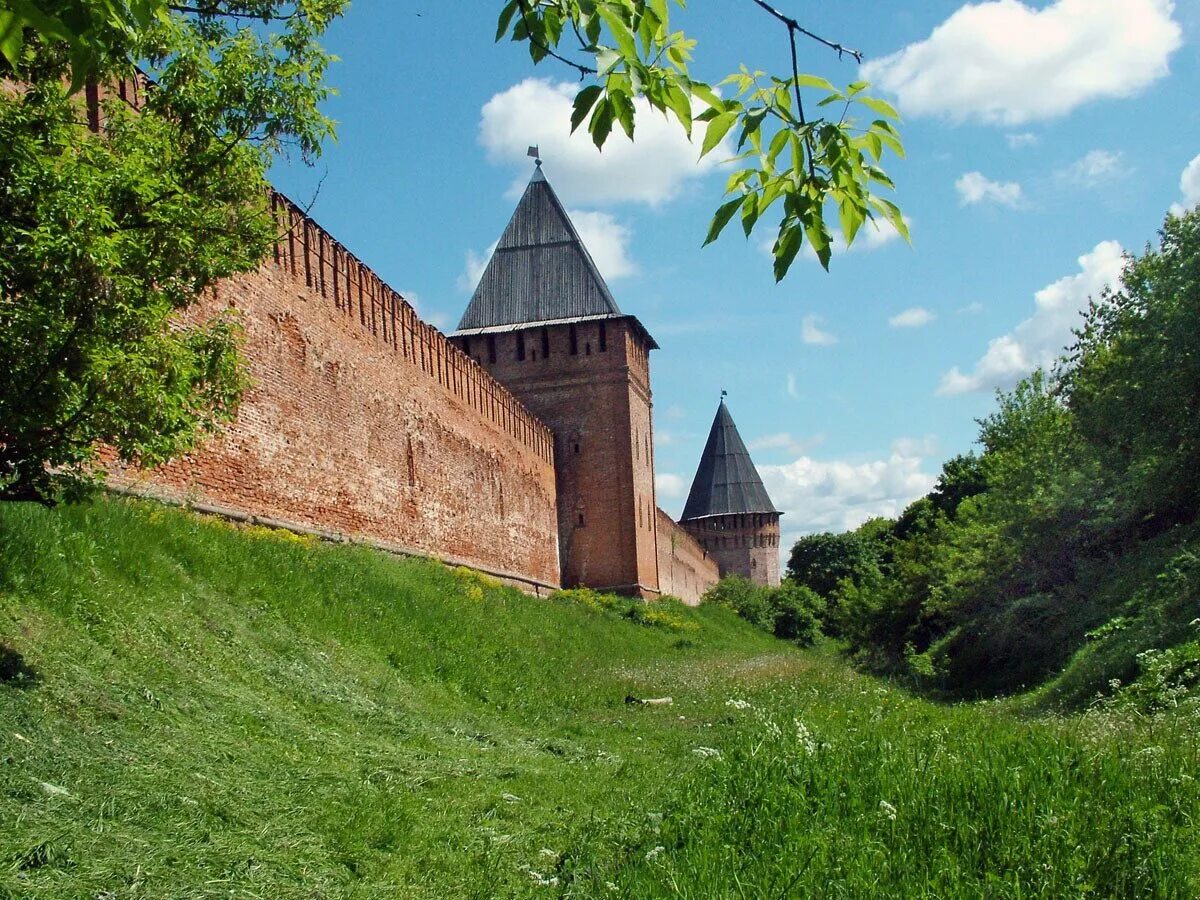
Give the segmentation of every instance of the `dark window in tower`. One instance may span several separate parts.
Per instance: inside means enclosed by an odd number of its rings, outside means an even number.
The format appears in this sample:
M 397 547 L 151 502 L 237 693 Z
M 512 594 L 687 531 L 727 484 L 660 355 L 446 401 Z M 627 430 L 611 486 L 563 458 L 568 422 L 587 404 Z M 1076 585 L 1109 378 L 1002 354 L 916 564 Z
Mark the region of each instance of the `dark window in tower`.
M 469 338 L 463 336 L 461 348 L 463 353 L 468 356 L 470 355 L 470 343 Z
M 526 357 L 525 338 L 523 332 L 518 332 L 516 336 L 516 359 L 519 361 L 524 361 Z
M 580 451 L 580 445 L 578 441 L 574 442 L 574 453 L 579 455 Z
M 591 355 L 591 345 L 588 341 L 585 345 L 585 355 Z
M 487 335 L 488 362 L 491 364 L 495 364 L 497 360 L 495 335 Z
M 549 358 L 550 354 L 550 350 L 548 328 L 543 327 L 541 330 L 541 339 L 542 355 L 543 359 Z
M 569 325 L 569 349 L 570 355 L 577 355 L 578 351 L 578 344 L 577 331 L 575 325 Z
M 602 321 L 599 324 L 599 350 L 602 352 L 606 352 L 607 348 L 607 344 L 606 323 Z
M 580 511 L 577 518 L 577 524 L 581 527 L 585 525 L 584 514 Z

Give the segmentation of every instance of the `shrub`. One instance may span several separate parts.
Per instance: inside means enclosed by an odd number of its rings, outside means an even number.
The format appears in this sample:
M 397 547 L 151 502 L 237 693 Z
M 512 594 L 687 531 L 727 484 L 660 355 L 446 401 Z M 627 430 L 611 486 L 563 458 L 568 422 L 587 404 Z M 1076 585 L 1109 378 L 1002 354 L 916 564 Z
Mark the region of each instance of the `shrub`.
M 768 589 L 768 601 L 774 612 L 774 633 L 776 637 L 792 641 L 801 646 L 810 646 L 821 636 L 820 617 L 826 605 L 820 596 L 809 588 L 786 579 L 778 589 Z

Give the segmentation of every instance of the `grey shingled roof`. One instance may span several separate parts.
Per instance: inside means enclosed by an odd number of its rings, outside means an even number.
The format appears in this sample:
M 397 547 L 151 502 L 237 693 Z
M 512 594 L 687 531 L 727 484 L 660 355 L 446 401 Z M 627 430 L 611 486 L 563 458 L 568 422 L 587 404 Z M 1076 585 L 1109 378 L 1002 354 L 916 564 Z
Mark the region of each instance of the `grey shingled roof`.
M 502 326 L 623 316 L 559 200 L 539 167 L 532 177 L 485 270 L 458 327 L 458 331 L 501 330 Z
M 716 414 L 680 521 L 727 514 L 758 513 L 778 513 L 771 501 L 725 404 L 722 399 Z

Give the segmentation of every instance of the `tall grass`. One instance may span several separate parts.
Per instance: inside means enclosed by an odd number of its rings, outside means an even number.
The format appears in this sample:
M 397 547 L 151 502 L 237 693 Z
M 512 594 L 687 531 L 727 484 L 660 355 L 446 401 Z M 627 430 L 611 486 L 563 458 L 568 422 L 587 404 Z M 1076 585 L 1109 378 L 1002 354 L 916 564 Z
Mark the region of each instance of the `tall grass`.
M 250 529 L 148 504 L 109 500 L 55 511 L 0 505 L 0 643 L 22 666 L 0 684 L 0 896 L 57 897 L 930 896 L 1194 896 L 1199 892 L 1195 721 L 1177 715 L 1129 722 L 1110 713 L 1067 719 L 1023 719 L 1001 704 L 938 707 L 851 672 L 829 651 L 802 652 L 769 638 L 722 609 L 669 606 L 649 617 L 627 602 L 569 592 L 549 601 L 529 598 L 462 570 Z M 629 696 L 673 696 L 670 707 L 626 704 Z

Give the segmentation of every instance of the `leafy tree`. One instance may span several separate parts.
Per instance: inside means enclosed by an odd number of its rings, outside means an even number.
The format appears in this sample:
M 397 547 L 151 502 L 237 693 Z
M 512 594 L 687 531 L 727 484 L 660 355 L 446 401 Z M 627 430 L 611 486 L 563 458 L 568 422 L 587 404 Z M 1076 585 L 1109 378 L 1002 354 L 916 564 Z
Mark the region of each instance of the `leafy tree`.
M 265 171 L 274 153 L 290 146 L 310 160 L 333 129 L 317 107 L 329 92 L 322 81 L 328 58 L 316 42 L 345 0 L 225 0 L 139 18 L 142 28 L 105 28 L 94 44 L 104 51 L 87 75 L 104 82 L 134 75 L 128 60 L 142 59 L 155 84 L 139 114 L 115 98 L 103 104 L 101 133 L 91 133 L 66 77 L 77 50 L 50 29 L 5 42 L 10 87 L 0 93 L 0 486 L 0 499 L 51 502 L 75 495 L 97 476 L 102 445 L 126 461 L 152 464 L 173 456 L 229 416 L 245 382 L 237 356 L 238 326 L 226 316 L 203 322 L 183 312 L 215 281 L 258 267 L 276 234 L 268 209 Z M 59 8 L 97 11 L 113 4 L 87 2 L 42 4 L 5 1 L 11 27 L 13 9 Z M 243 28 L 246 18 L 274 24 L 272 29 Z M 146 4 L 114 5 L 114 10 L 146 9 Z
M 1118 512 L 1127 521 L 1144 524 L 1155 530 L 1195 520 L 1200 513 L 1200 348 L 1200 210 L 1195 209 L 1180 217 L 1168 216 L 1160 232 L 1160 246 L 1129 260 L 1118 290 L 1106 290 L 1090 303 L 1076 347 L 1063 375 L 1063 389 L 1081 439 L 1100 456 L 1102 469 L 1124 486 Z
M 842 580 L 847 578 L 854 580 L 876 568 L 876 559 L 873 546 L 854 532 L 835 534 L 826 532 L 803 537 L 793 545 L 787 567 L 788 577 L 795 582 L 811 589 L 823 597 L 829 598 Z
M 774 633 L 776 637 L 791 641 L 801 646 L 811 646 L 821 635 L 821 619 L 826 606 L 825 601 L 809 588 L 787 579 L 778 587 L 769 593 L 769 601 L 774 613 Z

